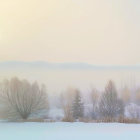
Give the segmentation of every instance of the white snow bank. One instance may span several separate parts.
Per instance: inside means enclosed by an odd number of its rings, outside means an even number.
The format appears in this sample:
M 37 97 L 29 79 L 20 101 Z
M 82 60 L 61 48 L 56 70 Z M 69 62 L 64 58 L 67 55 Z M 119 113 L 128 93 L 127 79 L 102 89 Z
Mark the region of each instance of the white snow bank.
M 0 123 L 0 140 L 133 140 L 140 140 L 140 125 L 138 124 L 124 124 L 110 123 L 106 124 L 102 123 L 66 123 L 60 122 L 62 123 Z

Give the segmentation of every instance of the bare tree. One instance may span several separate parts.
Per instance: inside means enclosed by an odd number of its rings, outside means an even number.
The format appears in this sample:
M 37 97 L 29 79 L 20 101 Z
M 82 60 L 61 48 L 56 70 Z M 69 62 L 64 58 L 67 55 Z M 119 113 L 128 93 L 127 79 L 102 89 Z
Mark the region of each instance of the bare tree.
M 73 88 L 69 88 L 62 94 L 61 95 L 61 102 L 64 113 L 64 119 L 62 120 L 70 122 L 73 121 L 72 105 L 72 104 L 74 97 L 75 93 L 75 89 Z
M 91 90 L 90 97 L 92 104 L 92 108 L 91 115 L 93 119 L 96 119 L 97 117 L 97 107 L 99 95 L 99 92 L 95 89 L 94 88 Z
M 136 91 L 135 95 L 135 99 L 134 100 L 137 105 L 140 105 L 140 89 L 139 87 Z
M 131 93 L 128 87 L 126 86 L 122 89 L 121 96 L 122 99 L 126 105 L 130 103 L 131 95 Z
M 121 100 L 118 98 L 116 89 L 114 83 L 111 81 L 109 81 L 102 96 L 101 95 L 101 99 L 99 103 L 99 112 L 102 118 L 107 119 L 112 119 L 117 117 L 118 116 L 123 115 L 124 109 L 123 103 L 122 100 Z
M 0 92 L 0 98 L 2 102 L 4 105 L 4 111 L 8 116 L 10 118 L 19 118 L 26 119 L 35 113 L 36 113 L 43 110 L 48 108 L 47 94 L 46 93 L 45 87 L 44 84 L 41 88 L 39 87 L 37 82 L 31 84 L 26 80 L 20 80 L 17 78 L 13 78 L 9 81 L 10 80 L 4 80 L 6 81 L 2 82 Z

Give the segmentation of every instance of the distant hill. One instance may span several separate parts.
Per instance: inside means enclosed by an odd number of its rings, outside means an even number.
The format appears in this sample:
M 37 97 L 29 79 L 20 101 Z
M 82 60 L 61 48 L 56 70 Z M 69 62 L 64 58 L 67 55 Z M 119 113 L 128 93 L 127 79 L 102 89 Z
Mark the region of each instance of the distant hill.
M 7 61 L 3 62 L 0 62 L 0 69 L 6 69 L 4 68 L 8 69 L 23 68 L 29 68 L 33 69 L 31 68 L 40 69 L 40 68 L 47 69 L 84 69 L 82 70 L 87 69 L 101 69 L 99 70 L 104 69 L 117 69 L 115 70 L 120 69 L 140 69 L 140 65 L 123 65 L 125 66 L 117 65 L 93 65 L 85 63 L 51 63 L 43 61 L 35 61 L 31 62 L 17 61 Z

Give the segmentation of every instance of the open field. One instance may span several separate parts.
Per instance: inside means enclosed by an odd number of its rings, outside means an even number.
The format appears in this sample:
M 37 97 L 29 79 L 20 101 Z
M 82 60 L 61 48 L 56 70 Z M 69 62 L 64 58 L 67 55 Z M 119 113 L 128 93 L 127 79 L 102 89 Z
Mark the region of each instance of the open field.
M 88 139 L 89 140 L 125 140 L 123 139 L 130 140 L 140 140 L 140 125 L 138 124 L 129 124 L 109 123 L 108 124 L 102 123 L 64 123 L 60 122 L 62 123 L 0 123 L 0 140 L 84 140 Z

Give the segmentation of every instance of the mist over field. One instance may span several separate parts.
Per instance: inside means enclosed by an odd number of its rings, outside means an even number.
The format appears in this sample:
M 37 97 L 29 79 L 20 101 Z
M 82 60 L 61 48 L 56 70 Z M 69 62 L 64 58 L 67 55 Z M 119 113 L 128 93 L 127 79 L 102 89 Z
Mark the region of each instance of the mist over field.
M 66 88 L 73 87 L 80 89 L 85 92 L 91 88 L 96 88 L 102 91 L 106 85 L 107 81 L 112 80 L 114 81 L 116 85 L 118 90 L 126 86 L 128 86 L 131 90 L 140 86 L 140 67 L 139 65 L 121 66 L 111 66 L 91 65 L 84 63 L 59 63 L 37 62 L 18 62 L 12 61 L 10 62 L 1 62 L 0 65 L 0 80 L 2 80 L 5 78 L 10 78 L 16 76 L 22 79 L 27 79 L 32 82 L 33 81 L 38 81 L 40 84 L 43 83 L 45 84 L 50 95 L 51 94 L 58 94 L 64 91 Z

